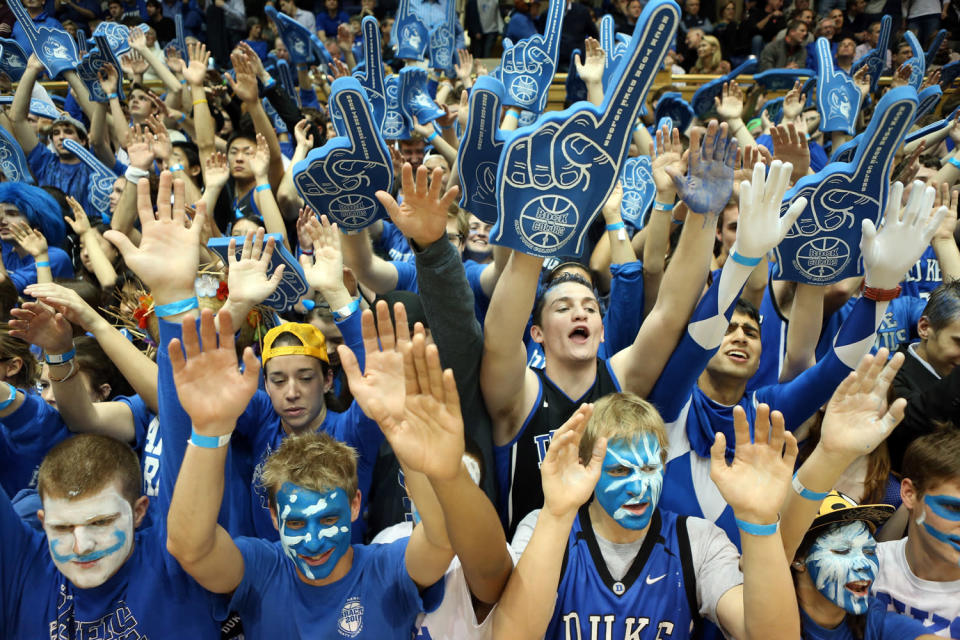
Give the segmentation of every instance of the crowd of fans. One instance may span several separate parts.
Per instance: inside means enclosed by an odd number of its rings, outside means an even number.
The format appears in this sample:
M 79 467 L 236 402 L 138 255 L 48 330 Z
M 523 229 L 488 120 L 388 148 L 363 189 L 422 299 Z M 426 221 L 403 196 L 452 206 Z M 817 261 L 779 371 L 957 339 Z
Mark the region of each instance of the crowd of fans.
M 821 131 L 821 116 L 799 81 L 773 113 L 759 85 L 724 84 L 711 116 L 660 129 L 651 107 L 632 130 L 630 156 L 648 156 L 655 199 L 643 222 L 624 221 L 624 185 L 617 185 L 586 234 L 583 254 L 545 259 L 493 243 L 493 225 L 459 206 L 470 91 L 505 47 L 544 32 L 548 2 L 458 2 L 455 65 L 430 75 L 429 93 L 442 116 L 387 141 L 395 188 L 375 195 L 390 216 L 360 231 L 339 229 L 334 211 L 312 211 L 295 176 L 325 143 L 346 138 L 327 103 L 337 79 L 366 72 L 361 21 L 376 17 L 385 74 L 422 63 L 398 56 L 394 0 L 279 0 L 274 8 L 318 36 L 333 62 L 298 65 L 261 4 L 234 0 L 21 0 L 35 27 L 63 29 L 80 43 L 105 22 L 128 26 L 124 54 L 98 72 L 105 101 L 96 102 L 75 70 L 62 71 L 67 90 L 44 89 L 49 73 L 5 1 L 0 9 L 0 44 L 16 42 L 28 57 L 19 79 L 0 74 L 5 173 L 16 170 L 9 144 L 20 148 L 28 174 L 0 182 L 0 636 L 7 638 L 605 638 L 960 638 L 960 254 L 957 225 L 960 175 L 960 91 L 952 77 L 935 108 L 911 129 L 947 121 L 897 150 L 882 224 L 863 223 L 862 275 L 821 286 L 778 279 L 773 255 L 803 207 L 779 207 L 790 186 L 840 162 L 829 160 L 853 135 Z M 884 92 L 909 84 L 910 30 L 925 48 L 947 30 L 926 64 L 925 87 L 938 85 L 943 68 L 960 60 L 960 2 L 860 0 L 680 0 L 680 27 L 665 59 L 675 83 L 650 93 L 650 105 L 683 85 L 682 74 L 724 75 L 754 55 L 758 69 L 818 69 L 817 38 L 825 38 L 841 74 L 877 47 L 884 15 L 893 24 L 879 89 L 853 75 L 865 100 L 855 128 L 863 132 Z M 605 54 L 598 41 L 604 15 L 629 40 L 645 8 L 642 0 L 567 3 L 556 68 L 580 78 L 590 103 L 603 103 Z M 428 28 L 443 22 L 449 0 L 408 0 Z M 287 305 L 271 303 L 298 265 L 309 291 Z M 117 175 L 108 198 L 91 185 L 99 164 Z M 504 108 L 501 134 L 518 129 L 520 113 Z M 295 87 L 280 81 L 289 65 Z M 508 226 L 517 211 L 498 212 Z

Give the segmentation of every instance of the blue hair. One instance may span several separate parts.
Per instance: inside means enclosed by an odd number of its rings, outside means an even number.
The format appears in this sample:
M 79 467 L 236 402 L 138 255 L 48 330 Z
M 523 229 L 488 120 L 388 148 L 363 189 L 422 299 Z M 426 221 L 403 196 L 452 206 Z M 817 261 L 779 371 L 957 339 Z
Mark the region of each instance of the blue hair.
M 2 182 L 0 186 L 0 203 L 15 205 L 33 228 L 38 228 L 45 237 L 49 246 L 55 246 L 60 247 L 65 239 L 66 229 L 61 208 L 58 202 L 43 189 L 20 182 Z

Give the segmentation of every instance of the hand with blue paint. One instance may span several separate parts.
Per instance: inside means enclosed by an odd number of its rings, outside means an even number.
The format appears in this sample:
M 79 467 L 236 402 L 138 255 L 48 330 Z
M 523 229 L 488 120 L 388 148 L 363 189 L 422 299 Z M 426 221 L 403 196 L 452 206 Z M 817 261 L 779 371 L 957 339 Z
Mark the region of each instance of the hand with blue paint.
M 884 290 L 894 289 L 926 248 L 947 212 L 946 206 L 932 209 L 937 190 L 918 181 L 913 184 L 906 206 L 901 210 L 903 185 L 897 181 L 892 185 L 882 228 L 878 231 L 870 219 L 863 220 L 860 247 L 866 276 L 866 287 Z
M 550 0 L 543 35 L 538 34 L 527 37 L 515 44 L 506 38 L 503 43 L 504 51 L 499 68 L 499 77 L 506 89 L 505 103 L 538 113 L 542 113 L 545 107 L 549 91 L 557 66 L 565 4 L 565 0 Z
M 863 99 L 863 95 L 852 77 L 841 69 L 835 68 L 830 45 L 826 38 L 820 37 L 816 43 L 816 50 L 819 67 L 817 86 L 817 106 L 821 119 L 821 130 L 825 132 L 840 131 L 852 135 L 856 132 L 855 124 Z
M 765 525 L 777 522 L 779 511 L 788 493 L 798 449 L 796 438 L 790 433 L 785 431 L 783 415 L 777 411 L 771 412 L 769 405 L 759 404 L 751 439 L 751 429 L 744 410 L 741 406 L 734 407 L 733 414 L 736 445 L 733 461 L 728 465 L 725 458 L 726 440 L 723 433 L 718 432 L 711 448 L 710 475 L 724 499 L 732 508 L 737 519 L 755 525 Z
M 589 500 L 597 485 L 602 472 L 607 449 L 607 438 L 599 438 L 594 445 L 589 462 L 585 464 L 580 460 L 579 448 L 585 427 L 593 412 L 593 404 L 583 404 L 554 434 L 541 467 L 541 473 L 544 497 L 544 512 L 556 518 L 572 521 L 580 507 Z
M 688 159 L 688 171 L 686 176 L 681 175 L 675 167 L 669 166 L 665 169 L 673 180 L 677 192 L 691 212 L 703 215 L 710 214 L 717 214 L 726 206 L 733 191 L 734 162 L 737 150 L 737 141 L 729 135 L 726 122 L 718 127 L 716 120 L 711 120 L 704 137 L 698 130 L 691 136 Z

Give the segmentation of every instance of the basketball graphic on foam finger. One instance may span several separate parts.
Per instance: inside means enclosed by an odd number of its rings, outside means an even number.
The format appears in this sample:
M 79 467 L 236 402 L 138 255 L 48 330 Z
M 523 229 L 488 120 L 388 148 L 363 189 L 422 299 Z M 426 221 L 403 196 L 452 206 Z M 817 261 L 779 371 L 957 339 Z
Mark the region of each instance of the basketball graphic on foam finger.
M 534 247 L 543 251 L 552 251 L 563 245 L 569 238 L 572 231 L 577 228 L 578 216 L 574 204 L 566 198 L 556 195 L 544 195 L 536 198 L 523 207 L 517 219 L 518 230 L 522 237 Z

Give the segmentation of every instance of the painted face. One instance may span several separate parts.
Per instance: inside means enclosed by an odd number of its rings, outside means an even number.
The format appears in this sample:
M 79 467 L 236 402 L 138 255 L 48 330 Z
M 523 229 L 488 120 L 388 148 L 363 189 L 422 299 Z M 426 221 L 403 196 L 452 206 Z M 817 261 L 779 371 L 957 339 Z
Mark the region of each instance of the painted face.
M 286 482 L 277 494 L 278 524 L 281 543 L 286 555 L 292 560 L 303 577 L 310 580 L 320 580 L 328 577 L 350 546 L 351 526 L 351 504 L 346 492 L 341 487 L 329 492 L 317 492 Z
M 122 497 L 115 486 L 110 486 L 89 497 L 74 500 L 48 497 L 43 501 L 44 507 L 43 526 L 47 536 L 50 552 L 56 566 L 75 586 L 84 589 L 100 586 L 117 572 L 129 555 L 133 544 L 134 525 L 132 508 L 129 502 Z
M 660 444 L 653 433 L 644 433 L 632 442 L 616 442 L 608 445 L 601 475 L 596 488 L 596 497 L 603 508 L 619 525 L 632 530 L 642 530 L 648 525 L 660 497 L 663 481 L 663 469 Z
M 949 546 L 956 553 L 955 560 L 960 565 L 960 497 L 943 494 L 939 495 L 926 495 L 923 500 L 932 515 L 928 515 L 928 510 L 924 509 L 917 521 L 931 536 Z
M 878 562 L 876 556 L 876 542 L 866 524 L 860 521 L 855 521 L 831 530 L 819 537 L 813 545 L 805 561 L 805 565 L 818 591 L 832 602 L 851 614 L 862 614 L 867 612 L 869 589 L 878 571 Z

